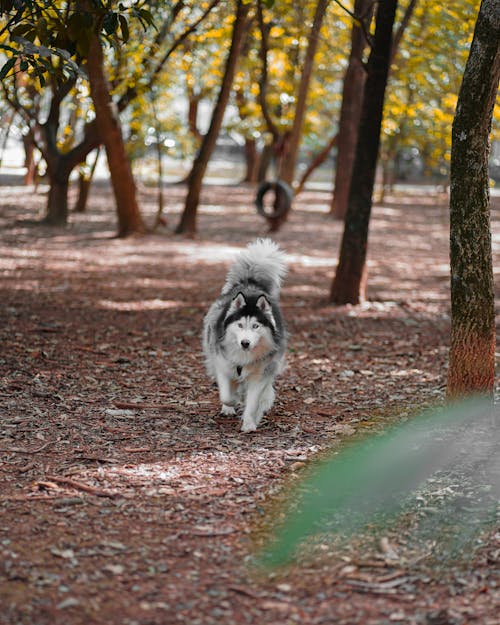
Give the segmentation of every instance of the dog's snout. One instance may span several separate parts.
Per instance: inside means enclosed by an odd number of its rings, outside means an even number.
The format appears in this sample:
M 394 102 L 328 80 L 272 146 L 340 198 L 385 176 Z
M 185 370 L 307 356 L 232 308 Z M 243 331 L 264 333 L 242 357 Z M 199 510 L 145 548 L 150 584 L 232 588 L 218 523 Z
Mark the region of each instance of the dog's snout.
M 244 340 L 241 340 L 241 345 L 243 349 L 248 349 L 250 345 L 250 341 L 246 339 L 242 339 Z

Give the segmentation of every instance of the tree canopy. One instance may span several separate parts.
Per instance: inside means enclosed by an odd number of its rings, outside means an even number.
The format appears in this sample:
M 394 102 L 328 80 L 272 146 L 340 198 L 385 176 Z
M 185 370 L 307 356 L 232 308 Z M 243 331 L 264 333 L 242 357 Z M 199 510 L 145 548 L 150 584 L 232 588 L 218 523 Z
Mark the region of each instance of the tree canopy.
M 79 142 L 78 136 L 94 114 L 87 85 L 85 63 L 91 33 L 101 36 L 112 98 L 121 113 L 129 154 L 137 159 L 146 153 L 159 118 L 170 155 L 192 159 L 208 126 L 200 114 L 203 105 L 213 103 L 220 87 L 226 57 L 230 43 L 234 7 L 230 0 L 181 1 L 172 3 L 140 2 L 129 3 L 76 0 L 65 4 L 58 0 L 21 2 L 0 1 L 0 61 L 4 100 L 12 101 L 12 95 L 23 86 L 14 122 L 24 135 L 51 98 L 47 95 L 56 83 L 72 81 L 72 87 L 65 96 L 56 142 L 64 152 Z M 444 179 L 448 171 L 451 145 L 450 128 L 459 86 L 472 35 L 478 3 L 474 0 L 455 0 L 439 5 L 428 0 L 418 0 L 394 52 L 387 89 L 382 140 L 382 161 L 391 171 L 402 153 L 417 153 L 424 174 Z M 262 5 L 267 51 L 265 98 L 268 117 L 263 112 L 259 95 L 262 78 L 262 32 L 256 2 L 249 1 L 249 22 L 221 130 L 241 142 L 253 142 L 258 150 L 271 143 L 273 130 L 284 135 L 292 130 L 296 110 L 298 89 L 317 3 L 282 0 Z M 331 148 L 339 123 L 343 79 L 349 56 L 354 3 L 328 2 L 318 39 L 301 136 L 301 168 L 319 150 Z M 403 21 L 409 2 L 401 2 L 396 17 L 396 32 Z M 498 107 L 494 114 L 494 131 L 498 124 Z M 301 171 L 296 169 L 290 176 L 298 180 Z M 372 38 L 369 25 L 364 35 Z

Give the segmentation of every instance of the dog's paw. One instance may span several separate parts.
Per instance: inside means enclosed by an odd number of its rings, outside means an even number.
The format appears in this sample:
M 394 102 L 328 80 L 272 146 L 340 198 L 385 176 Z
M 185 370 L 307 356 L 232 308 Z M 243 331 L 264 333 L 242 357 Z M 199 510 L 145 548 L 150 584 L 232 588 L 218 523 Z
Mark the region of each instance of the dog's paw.
M 231 406 L 224 404 L 223 404 L 220 411 L 222 415 L 227 416 L 234 416 L 236 413 L 235 408 Z
M 244 433 L 248 433 L 256 431 L 257 427 L 256 423 L 253 421 L 248 420 L 244 420 L 241 428 L 241 432 Z

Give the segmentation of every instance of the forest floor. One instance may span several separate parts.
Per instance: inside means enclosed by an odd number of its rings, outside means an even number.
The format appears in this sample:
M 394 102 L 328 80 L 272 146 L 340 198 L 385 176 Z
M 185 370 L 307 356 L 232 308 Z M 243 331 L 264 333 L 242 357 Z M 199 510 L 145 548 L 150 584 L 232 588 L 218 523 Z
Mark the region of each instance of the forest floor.
M 44 211 L 45 187 L 35 192 L 5 180 L 0 194 L 0 430 L 0 623 L 12 625 L 147 625 L 330 624 L 499 625 L 500 605 L 498 590 L 499 533 L 490 528 L 465 559 L 439 565 L 431 552 L 411 543 L 411 535 L 374 533 L 337 549 L 327 542 L 316 547 L 316 554 L 280 571 L 257 570 L 254 559 L 282 498 L 316 458 L 348 437 L 411 415 L 422 407 L 443 402 L 446 379 L 449 324 L 447 197 L 416 193 L 389 197 L 373 209 L 369 250 L 369 302 L 359 307 L 333 307 L 327 300 L 343 227 L 327 216 L 328 194 L 306 191 L 298 199 L 288 224 L 274 239 L 287 251 L 290 268 L 282 293 L 282 305 L 291 335 L 287 369 L 278 382 L 276 406 L 254 434 L 241 435 L 236 418 L 220 417 L 216 390 L 205 375 L 200 347 L 200 331 L 204 313 L 221 288 L 229 262 L 248 241 L 265 234 L 265 225 L 254 210 L 251 188 L 208 186 L 204 189 L 196 241 L 173 236 L 185 190 L 181 185 L 166 188 L 168 226 L 153 234 L 122 240 L 114 238 L 116 224 L 110 190 L 101 183 L 93 189 L 87 215 L 72 214 L 68 228 L 48 228 L 32 222 Z M 155 192 L 144 188 L 140 198 L 148 223 L 154 222 Z M 496 198 L 493 226 L 496 263 L 499 267 L 500 207 Z

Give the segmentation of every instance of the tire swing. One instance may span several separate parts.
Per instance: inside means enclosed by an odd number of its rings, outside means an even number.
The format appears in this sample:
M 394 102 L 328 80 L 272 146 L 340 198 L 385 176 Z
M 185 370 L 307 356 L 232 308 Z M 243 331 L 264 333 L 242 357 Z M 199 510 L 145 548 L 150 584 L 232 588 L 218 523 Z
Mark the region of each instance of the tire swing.
M 255 202 L 258 214 L 265 218 L 269 222 L 269 232 L 276 232 L 286 220 L 291 207 L 294 194 L 292 188 L 286 183 L 280 180 L 274 181 L 265 181 L 259 185 L 256 196 Z M 271 190 L 274 194 L 274 199 L 272 203 L 272 212 L 269 211 L 269 204 L 265 205 L 264 198 Z

